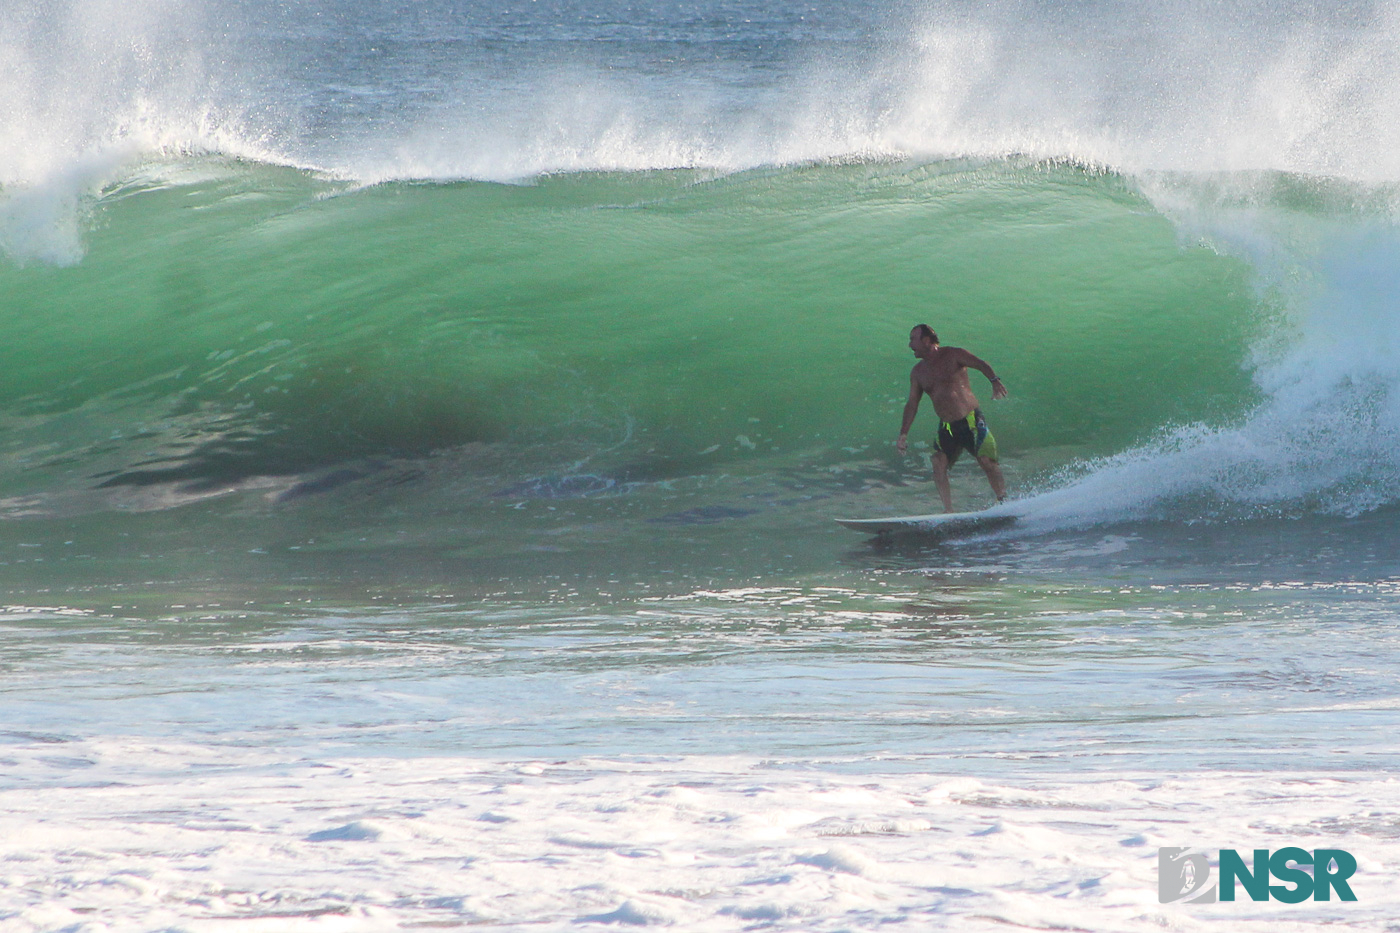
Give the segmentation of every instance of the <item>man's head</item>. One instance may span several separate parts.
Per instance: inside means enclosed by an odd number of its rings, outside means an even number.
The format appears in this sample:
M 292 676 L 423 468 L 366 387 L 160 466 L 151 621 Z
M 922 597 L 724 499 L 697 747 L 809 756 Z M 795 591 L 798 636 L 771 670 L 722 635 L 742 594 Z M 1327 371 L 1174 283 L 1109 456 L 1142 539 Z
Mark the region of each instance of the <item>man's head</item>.
M 919 324 L 911 330 L 909 346 L 916 356 L 923 358 L 926 354 L 939 346 L 938 335 L 926 324 Z

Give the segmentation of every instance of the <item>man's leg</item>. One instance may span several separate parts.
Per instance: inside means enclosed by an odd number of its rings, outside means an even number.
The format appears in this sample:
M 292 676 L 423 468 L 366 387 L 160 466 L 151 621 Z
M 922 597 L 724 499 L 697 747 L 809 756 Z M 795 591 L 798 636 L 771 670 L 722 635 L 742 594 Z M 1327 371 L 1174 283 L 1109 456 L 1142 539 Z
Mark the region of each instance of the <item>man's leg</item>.
M 945 512 L 952 512 L 952 507 L 951 491 L 948 473 L 949 463 L 947 455 L 941 450 L 935 450 L 932 460 L 934 476 L 937 487 Z
M 1004 478 L 997 461 L 985 456 L 978 456 L 977 461 L 984 471 L 987 477 L 998 502 L 1003 501 L 1006 497 L 1006 488 Z

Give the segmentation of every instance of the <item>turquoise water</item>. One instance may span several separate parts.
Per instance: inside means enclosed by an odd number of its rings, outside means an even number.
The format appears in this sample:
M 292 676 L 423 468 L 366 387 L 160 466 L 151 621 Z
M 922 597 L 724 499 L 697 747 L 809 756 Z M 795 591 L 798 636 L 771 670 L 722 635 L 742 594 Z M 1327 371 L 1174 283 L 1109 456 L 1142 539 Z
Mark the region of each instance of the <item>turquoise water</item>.
M 120 409 L 146 433 L 124 463 L 109 462 L 108 486 L 297 473 L 369 456 L 421 456 L 481 442 L 535 447 L 556 470 L 582 453 L 623 452 L 650 478 L 689 473 L 737 458 L 752 462 L 773 451 L 858 446 L 890 432 L 891 400 L 902 395 L 908 321 L 938 321 L 948 340 L 984 348 L 1022 389 L 996 424 L 1013 451 L 1072 446 L 1079 457 L 1116 452 L 1170 419 L 1226 418 L 1255 401 L 1243 364 L 1260 316 L 1244 264 L 1201 248 L 1182 248 L 1170 224 L 1121 177 L 1056 164 L 903 162 L 798 166 L 707 179 L 688 172 L 572 175 L 517 186 L 486 183 L 388 184 L 350 190 L 291 169 L 205 161 L 210 180 L 167 186 L 127 184 L 99 198 L 84 260 L 67 268 L 30 264 L 4 271 L 13 340 L 6 349 L 4 394 L 16 415 L 49 414 L 39 428 L 53 455 L 96 442 L 54 416 Z M 127 445 L 103 437 L 105 457 Z M 1172 403 L 1134 389 L 1159 387 Z

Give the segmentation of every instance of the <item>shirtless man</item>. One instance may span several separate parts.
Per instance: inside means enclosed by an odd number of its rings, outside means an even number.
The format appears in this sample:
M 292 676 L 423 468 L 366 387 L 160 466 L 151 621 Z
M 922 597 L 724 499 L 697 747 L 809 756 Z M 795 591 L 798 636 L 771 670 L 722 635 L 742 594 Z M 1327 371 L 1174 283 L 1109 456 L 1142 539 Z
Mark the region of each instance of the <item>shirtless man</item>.
M 946 513 L 953 511 L 948 469 L 965 448 L 972 454 L 984 471 L 999 502 L 1006 498 L 1005 483 L 999 465 L 995 440 L 988 430 L 969 382 L 967 371 L 970 367 L 983 373 L 991 382 L 993 399 L 1004 399 L 1009 393 L 988 364 L 962 348 L 940 347 L 936 333 L 924 323 L 911 330 L 909 347 L 920 360 L 911 370 L 909 398 L 904 408 L 902 425 L 896 446 L 901 455 L 907 450 L 907 435 L 916 415 L 922 395 L 928 395 L 941 422 L 933 462 L 935 481 Z

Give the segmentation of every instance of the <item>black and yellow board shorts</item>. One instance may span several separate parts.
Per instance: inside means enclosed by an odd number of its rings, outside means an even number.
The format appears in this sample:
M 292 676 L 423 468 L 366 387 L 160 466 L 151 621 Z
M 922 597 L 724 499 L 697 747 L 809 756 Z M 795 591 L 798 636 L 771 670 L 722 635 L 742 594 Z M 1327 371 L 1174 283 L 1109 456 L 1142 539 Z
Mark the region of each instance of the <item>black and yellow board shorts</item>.
M 982 456 L 994 461 L 998 461 L 998 453 L 995 439 L 988 429 L 980 409 L 975 409 L 966 418 L 951 422 L 942 422 L 937 436 L 937 446 L 946 456 L 950 465 L 956 461 L 964 449 L 976 456 Z

